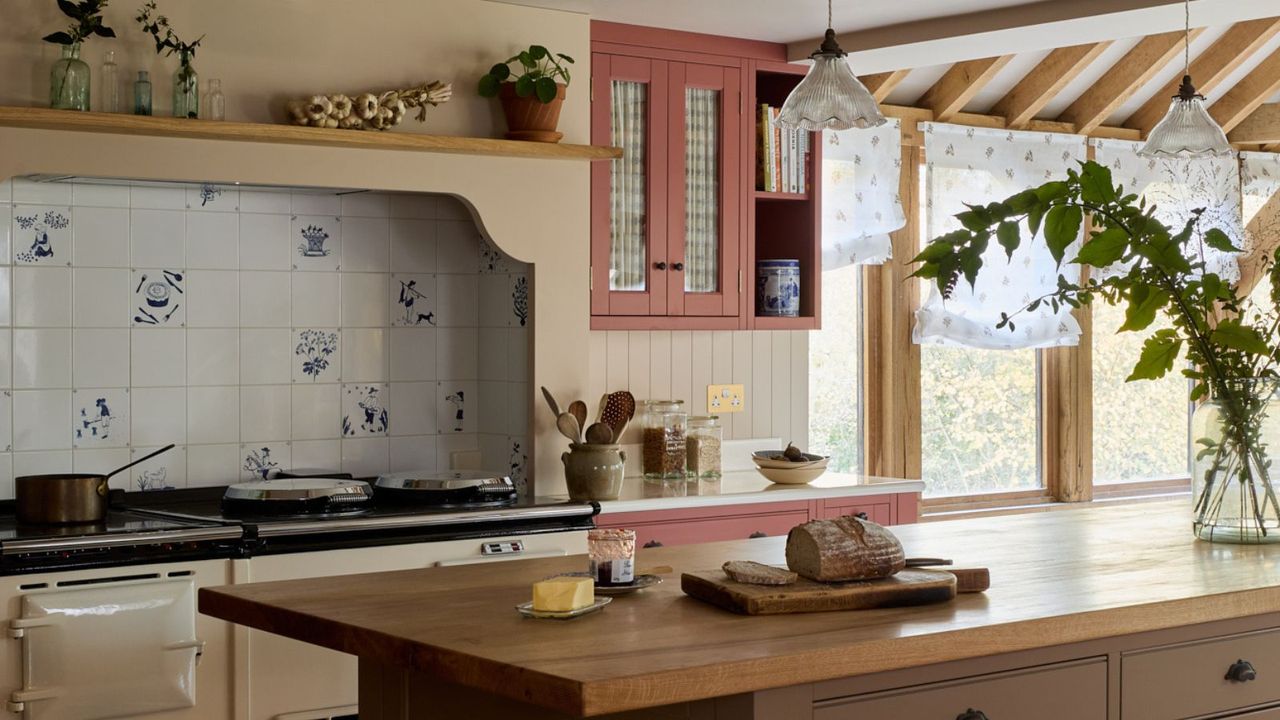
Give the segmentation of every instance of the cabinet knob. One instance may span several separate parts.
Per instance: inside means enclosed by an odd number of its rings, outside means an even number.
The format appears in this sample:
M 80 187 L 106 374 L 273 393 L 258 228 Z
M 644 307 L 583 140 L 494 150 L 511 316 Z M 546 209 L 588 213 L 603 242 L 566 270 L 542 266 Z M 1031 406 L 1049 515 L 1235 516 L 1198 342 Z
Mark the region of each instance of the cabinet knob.
M 677 262 L 672 265 L 673 270 L 678 272 L 684 270 L 684 264 L 681 262 Z
M 1230 666 L 1226 674 L 1225 679 L 1232 682 L 1248 682 L 1256 679 L 1257 675 L 1256 671 L 1250 662 L 1241 659 Z
M 755 531 L 749 535 L 749 539 L 753 539 L 762 538 L 768 537 L 767 533 L 759 531 Z
M 981 711 L 970 708 L 956 717 L 956 720 L 988 720 L 988 717 Z
M 657 270 L 667 270 L 667 263 L 664 261 L 658 261 L 653 264 L 653 267 Z
M 659 541 L 655 539 L 656 540 L 651 540 L 643 545 L 643 548 L 655 548 L 664 547 L 664 544 Z

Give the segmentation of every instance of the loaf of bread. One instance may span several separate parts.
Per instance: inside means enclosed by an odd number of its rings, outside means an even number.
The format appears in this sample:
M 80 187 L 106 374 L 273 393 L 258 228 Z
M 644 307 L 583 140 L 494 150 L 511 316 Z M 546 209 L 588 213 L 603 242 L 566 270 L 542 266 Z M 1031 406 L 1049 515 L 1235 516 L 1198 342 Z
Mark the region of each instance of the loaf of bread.
M 894 574 L 905 567 L 905 555 L 901 544 L 891 532 L 878 524 L 852 516 L 844 516 L 839 518 L 813 521 L 797 526 L 789 532 L 786 547 L 786 558 L 789 569 L 808 579 L 821 582 L 836 582 L 880 578 Z
M 740 583 L 777 586 L 793 584 L 798 578 L 797 574 L 780 568 L 752 561 L 728 561 L 723 564 L 722 569 L 731 579 Z

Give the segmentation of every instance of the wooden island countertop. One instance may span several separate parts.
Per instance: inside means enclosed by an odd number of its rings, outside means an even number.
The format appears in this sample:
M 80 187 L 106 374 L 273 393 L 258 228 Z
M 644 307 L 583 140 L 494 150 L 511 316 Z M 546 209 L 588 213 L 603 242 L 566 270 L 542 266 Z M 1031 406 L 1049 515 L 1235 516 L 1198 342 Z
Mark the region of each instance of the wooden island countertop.
M 1187 498 L 1169 501 L 1077 509 L 895 527 L 909 556 L 953 557 L 957 565 L 990 567 L 992 588 L 983 595 L 963 595 L 947 604 L 909 608 L 760 617 L 737 616 L 681 594 L 679 572 L 713 569 L 729 558 L 784 564 L 782 537 L 640 551 L 637 567 L 671 565 L 675 571 L 662 585 L 616 600 L 601 612 L 568 622 L 523 619 L 512 607 L 529 599 L 531 582 L 557 573 L 584 570 L 582 556 L 200 589 L 199 611 L 218 618 L 359 656 L 371 666 L 408 669 L 485 693 L 515 699 L 571 716 L 592 716 L 1179 627 L 1280 611 L 1280 547 L 1209 544 L 1192 539 Z

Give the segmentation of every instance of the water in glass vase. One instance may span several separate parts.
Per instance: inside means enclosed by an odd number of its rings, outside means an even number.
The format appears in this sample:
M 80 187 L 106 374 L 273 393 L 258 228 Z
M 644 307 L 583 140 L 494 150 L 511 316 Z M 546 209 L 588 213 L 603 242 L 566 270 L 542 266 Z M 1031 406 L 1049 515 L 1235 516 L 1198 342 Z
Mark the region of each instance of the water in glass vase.
M 90 67 L 80 59 L 81 44 L 63 45 L 61 58 L 54 63 L 51 70 L 50 103 L 52 108 L 59 109 L 86 111 L 90 110 Z
M 1274 471 L 1270 456 L 1272 451 L 1280 447 L 1280 382 L 1272 378 L 1226 381 L 1195 412 L 1192 419 L 1193 460 L 1193 527 L 1197 537 L 1206 541 L 1251 544 L 1280 542 L 1280 505 L 1272 478 Z
M 199 97 L 198 76 L 190 62 L 190 57 L 183 54 L 180 58 L 180 65 L 173 78 L 173 116 L 178 117 L 196 119 L 199 115 Z

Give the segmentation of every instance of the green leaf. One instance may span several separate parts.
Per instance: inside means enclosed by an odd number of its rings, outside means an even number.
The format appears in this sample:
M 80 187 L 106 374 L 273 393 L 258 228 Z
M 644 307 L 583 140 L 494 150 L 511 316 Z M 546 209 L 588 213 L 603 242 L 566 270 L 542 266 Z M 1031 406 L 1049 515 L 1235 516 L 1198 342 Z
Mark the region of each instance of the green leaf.
M 1006 202 L 1007 204 L 1014 213 L 1026 213 L 1039 204 L 1039 200 L 1034 190 L 1027 190 L 1010 197 Z
M 1011 258 L 1014 251 L 1019 247 L 1021 240 L 1020 229 L 1017 223 L 1006 221 L 998 225 L 997 234 L 997 240 L 1000 246 L 1005 249 L 1007 258 Z
M 570 64 L 574 64 L 574 59 L 567 55 L 561 53 L 557 53 L 556 56 L 562 60 Z
M 1219 229 L 1214 228 L 1207 231 L 1204 236 L 1205 243 L 1210 247 L 1221 252 L 1231 253 L 1240 252 L 1240 249 L 1234 246 L 1226 233 Z
M 554 79 L 547 77 L 542 77 L 535 81 L 535 92 L 538 99 L 544 104 L 551 103 L 556 97 L 558 93 L 558 88 Z
M 1257 355 L 1269 355 L 1270 351 L 1265 341 L 1254 328 L 1242 325 L 1238 319 L 1222 320 L 1210 335 L 1210 342 L 1235 350 Z
M 114 38 L 117 36 L 111 28 L 99 25 L 94 28 L 94 34 L 101 37 Z
M 1080 230 L 1083 220 L 1083 212 L 1079 207 L 1073 206 L 1059 205 L 1053 207 L 1046 216 L 1044 228 L 1045 239 L 1051 254 L 1057 263 L 1061 264 L 1067 248 L 1078 239 Z
M 516 55 L 521 64 L 526 68 L 532 68 L 536 66 L 536 62 L 528 51 L 524 51 Z
M 518 78 L 515 82 L 515 91 L 517 96 L 523 98 L 530 97 L 535 91 L 533 79 L 527 75 Z
M 1069 187 L 1067 183 L 1062 181 L 1054 181 L 1041 186 L 1034 191 L 1038 198 L 1043 203 L 1048 203 L 1065 198 L 1069 195 Z
M 1132 331 L 1140 331 L 1150 326 L 1155 319 L 1157 313 L 1168 301 L 1170 297 L 1168 293 L 1159 289 L 1154 289 L 1147 285 L 1135 285 L 1131 291 L 1129 303 L 1126 308 L 1124 324 L 1119 328 L 1119 332 Z
M 477 89 L 479 95 L 483 97 L 490 98 L 496 96 L 499 91 L 500 82 L 491 74 L 486 74 L 480 78 Z
M 43 40 L 47 42 L 63 45 L 69 45 L 74 44 L 74 40 L 71 35 L 65 32 L 56 32 L 44 37 Z
M 1081 193 L 1081 198 L 1084 202 L 1094 204 L 1107 204 L 1113 202 L 1118 195 L 1113 185 L 1111 172 L 1108 168 L 1096 162 L 1091 161 L 1084 164 L 1080 177 Z
M 954 246 L 944 236 L 929 243 L 912 261 L 914 263 L 930 263 L 938 261 L 943 257 L 954 252 Z
M 990 215 L 984 207 L 980 206 L 969 206 L 969 210 L 955 215 L 956 219 L 960 221 L 961 225 L 967 229 L 976 232 L 982 231 L 990 225 L 992 220 Z
M 547 57 L 549 54 L 548 50 L 543 46 L 539 45 L 532 45 L 528 52 L 532 59 L 537 60 L 541 60 Z
M 1130 375 L 1126 378 L 1126 382 L 1145 379 L 1154 380 L 1163 377 L 1171 370 L 1181 350 L 1182 342 L 1172 330 L 1161 330 L 1145 341 L 1139 359 Z
M 1029 230 L 1032 236 L 1039 234 L 1041 225 L 1045 210 L 1044 206 L 1040 205 L 1036 205 L 1029 210 L 1027 220 Z
M 497 63 L 489 70 L 489 74 L 493 76 L 499 82 L 506 80 L 510 76 L 511 72 L 509 66 L 504 63 Z
M 982 266 L 981 254 L 977 252 L 967 252 L 960 255 L 960 266 L 966 280 L 971 287 L 975 284 L 978 272 Z
M 1221 279 L 1216 273 L 1209 273 L 1204 275 L 1201 281 L 1202 292 L 1205 299 L 1210 301 L 1218 299 L 1223 286 Z
M 62 12 L 69 17 L 79 20 L 81 19 L 81 11 L 76 5 L 68 0 L 57 0 L 57 5 Z
M 1109 227 L 1084 243 L 1074 262 L 1091 266 L 1095 268 L 1104 268 L 1113 264 L 1122 258 L 1128 246 L 1128 235 L 1118 227 Z

